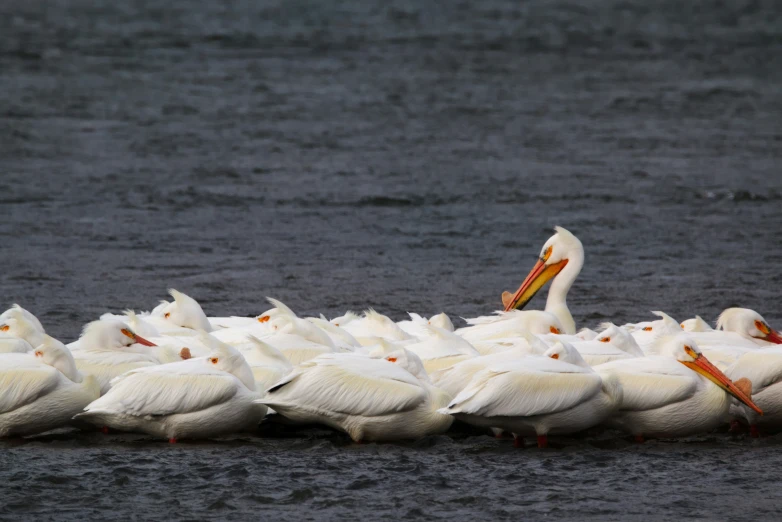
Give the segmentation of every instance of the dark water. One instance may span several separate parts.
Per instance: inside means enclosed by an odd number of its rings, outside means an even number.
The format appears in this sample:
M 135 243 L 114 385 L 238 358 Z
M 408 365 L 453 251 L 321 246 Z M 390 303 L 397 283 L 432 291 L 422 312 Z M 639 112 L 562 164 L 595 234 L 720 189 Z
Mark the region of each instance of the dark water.
M 577 323 L 640 320 L 659 308 L 683 319 L 697 313 L 711 320 L 728 305 L 756 308 L 773 324 L 782 325 L 779 297 L 782 284 L 782 7 L 777 1 L 647 2 L 338 2 L 123 2 L 105 7 L 90 1 L 0 2 L 0 280 L 3 303 L 19 302 L 38 314 L 50 333 L 69 342 L 84 324 L 106 310 L 149 309 L 172 286 L 198 298 L 209 315 L 258 314 L 267 294 L 281 299 L 303 314 L 334 314 L 370 306 L 401 319 L 405 311 L 471 316 L 497 309 L 501 291 L 519 285 L 554 224 L 566 226 L 583 240 L 588 260 L 569 300 Z M 61 435 L 24 443 L 0 443 L 0 517 L 73 518 L 399 518 L 632 518 L 778 519 L 779 440 L 731 438 L 726 435 L 640 446 L 610 439 L 567 440 L 558 451 L 513 451 L 506 442 L 475 436 L 439 437 L 408 445 L 350 445 L 341 437 L 305 433 L 295 438 L 254 437 L 211 443 L 169 446 L 135 438 Z

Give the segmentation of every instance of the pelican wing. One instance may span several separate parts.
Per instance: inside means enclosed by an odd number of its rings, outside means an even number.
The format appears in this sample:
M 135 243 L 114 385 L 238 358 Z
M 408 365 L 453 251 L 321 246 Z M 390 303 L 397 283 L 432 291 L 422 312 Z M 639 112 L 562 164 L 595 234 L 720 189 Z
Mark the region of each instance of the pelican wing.
M 595 370 L 602 375 L 612 374 L 618 379 L 623 391 L 623 399 L 619 410 L 630 410 L 639 411 L 655 409 L 685 400 L 692 396 L 697 390 L 698 378 L 696 374 L 672 358 L 664 357 L 648 357 L 614 361 L 597 366 Z
M 99 381 L 103 392 L 105 392 L 111 380 L 115 377 L 140 368 L 157 366 L 157 363 L 148 360 L 138 354 L 129 353 L 105 352 L 94 354 L 86 354 L 83 350 L 75 353 L 74 360 L 79 371 L 86 375 L 92 375 Z M 93 355 L 88 357 L 83 355 Z
M 33 402 L 57 388 L 63 376 L 56 368 L 43 364 L 6 364 L 5 357 L 0 363 L 0 414 L 10 412 Z
M 351 415 L 378 416 L 413 409 L 426 399 L 427 393 L 415 377 L 403 369 L 383 359 L 373 359 L 351 354 L 322 356 L 302 364 L 282 380 L 270 388 L 264 402 L 270 405 L 298 405 L 316 411 Z
M 725 370 L 725 374 L 731 379 L 735 381 L 741 378 L 748 378 L 752 383 L 752 392 L 757 393 L 769 385 L 774 384 L 782 380 L 782 349 L 770 348 L 751 351 L 743 355 Z
M 86 411 L 107 411 L 137 416 L 157 416 L 200 411 L 224 402 L 233 397 L 240 390 L 240 382 L 231 374 L 208 368 L 203 361 L 194 359 L 179 363 L 136 369 L 122 375 L 112 381 L 112 387 L 107 394 L 87 406 Z
M 504 416 L 529 416 L 553 413 L 569 409 L 599 393 L 602 387 L 602 379 L 595 373 L 580 367 L 561 362 L 537 360 L 542 358 L 530 358 L 526 360 L 499 363 L 477 373 L 464 390 L 457 395 L 448 407 L 451 413 L 466 413 L 485 417 Z

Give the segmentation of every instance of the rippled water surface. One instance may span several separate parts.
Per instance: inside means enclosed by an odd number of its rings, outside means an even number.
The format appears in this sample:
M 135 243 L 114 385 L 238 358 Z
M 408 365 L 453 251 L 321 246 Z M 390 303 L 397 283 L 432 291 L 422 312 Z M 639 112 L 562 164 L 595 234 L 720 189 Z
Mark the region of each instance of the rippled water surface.
M 198 298 L 209 315 L 258 314 L 267 295 L 280 298 L 302 314 L 338 314 L 371 306 L 400 320 L 406 311 L 472 316 L 500 307 L 499 293 L 518 285 L 556 223 L 572 230 L 584 241 L 588 260 L 568 302 L 579 325 L 647 319 L 649 310 L 663 309 L 681 320 L 697 313 L 712 321 L 725 306 L 757 308 L 772 324 L 781 325 L 782 247 L 782 6 L 773 0 L 722 2 L 565 1 L 395 2 L 117 2 L 58 1 L 0 2 L 0 279 L 4 306 L 17 301 L 37 313 L 51 334 L 70 342 L 83 324 L 107 310 L 148 309 L 172 286 Z M 207 443 L 164 444 L 133 436 L 64 433 L 25 441 L 0 442 L 0 518 L 274 518 L 285 519 L 427 518 L 712 519 L 779 519 L 780 438 L 750 439 L 718 433 L 694 439 L 635 444 L 607 433 L 557 441 L 553 450 L 514 450 L 509 443 L 469 432 L 426 439 L 413 444 L 354 445 L 335 433 L 307 430 L 297 434 L 262 433 Z

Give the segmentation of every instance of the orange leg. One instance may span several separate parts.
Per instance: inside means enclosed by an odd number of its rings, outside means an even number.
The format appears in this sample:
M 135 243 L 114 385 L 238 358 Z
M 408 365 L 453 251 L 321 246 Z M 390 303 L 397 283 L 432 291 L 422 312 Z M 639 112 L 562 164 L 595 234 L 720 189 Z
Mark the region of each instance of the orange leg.
M 729 433 L 742 433 L 746 431 L 746 426 L 739 421 L 737 420 L 733 420 L 730 424 Z
M 110 433 L 110 430 L 108 426 L 103 426 L 100 430 L 103 434 L 107 434 L 106 435 Z
M 758 428 L 757 425 L 752 424 L 754 425 L 750 425 L 750 435 L 752 438 L 756 438 L 760 437 L 760 433 Z
M 514 435 L 514 447 L 517 448 L 524 448 L 525 446 L 525 442 L 523 437 L 521 437 Z
M 176 443 L 178 442 L 177 438 L 171 437 L 173 438 L 169 438 L 168 442 L 172 444 Z
M 547 435 L 539 435 L 538 434 L 537 439 L 538 448 L 547 448 L 548 446 Z

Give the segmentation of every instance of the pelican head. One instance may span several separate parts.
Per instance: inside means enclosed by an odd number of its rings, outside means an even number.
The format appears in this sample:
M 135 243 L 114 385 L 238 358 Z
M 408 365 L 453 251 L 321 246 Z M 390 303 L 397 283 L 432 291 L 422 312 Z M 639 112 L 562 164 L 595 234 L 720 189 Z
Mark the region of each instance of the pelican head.
M 545 284 L 560 273 L 571 262 L 578 266 L 573 278 L 574 280 L 583 262 L 584 252 L 582 243 L 577 237 L 567 230 L 561 227 L 555 227 L 556 233 L 546 241 L 542 249 L 538 260 L 514 295 L 506 291 L 503 295 L 503 302 L 506 311 L 514 309 L 522 309 Z M 572 279 L 568 285 L 572 284 Z
M 728 308 L 720 314 L 717 324 L 717 328 L 722 330 L 734 332 L 744 337 L 752 339 L 757 339 L 776 344 L 782 344 L 782 334 L 770 327 L 763 317 L 758 313 L 753 310 L 744 308 Z
M 132 345 L 137 343 L 147 346 L 156 346 L 155 344 L 138 335 L 125 323 L 116 319 L 104 319 L 89 323 L 84 327 L 81 339 L 81 345 L 84 350 L 118 350 Z
M 174 298 L 173 302 L 169 303 L 160 310 L 164 318 L 176 326 L 207 332 L 211 332 L 213 329 L 202 308 L 196 300 L 174 289 L 170 289 L 169 293 Z
M 344 315 L 334 318 L 330 322 L 336 326 L 343 327 L 349 323 L 360 319 L 360 315 L 356 313 L 351 311 L 347 311 Z
M 705 377 L 761 415 L 763 415 L 762 411 L 752 400 L 750 396 L 736 386 L 736 384 L 706 358 L 692 339 L 685 335 L 680 334 L 669 338 L 665 342 L 665 352 L 687 367 Z
M 289 307 L 279 300 L 267 296 L 267 301 L 275 307 L 264 312 L 260 315 L 256 317 L 256 320 L 261 323 L 269 323 L 269 321 L 280 317 L 284 317 L 294 319 L 298 317 Z
M 558 341 L 542 354 L 546 357 L 578 366 L 586 368 L 591 368 L 573 346 L 566 342 Z
M 448 315 L 443 312 L 442 313 L 434 315 L 429 318 L 428 323 L 433 326 L 453 332 L 454 330 L 454 326 Z
M 612 323 L 605 323 L 600 326 L 604 329 L 596 336 L 594 340 L 604 343 L 608 343 L 617 348 L 629 354 L 640 357 L 644 356 L 643 351 L 628 330 Z
M 42 325 L 36 316 L 24 308 L 17 304 L 13 304 L 11 308 L 0 314 L 0 322 L 1 324 L 6 317 L 15 317 L 20 314 L 39 332 L 43 334 L 45 331 Z
M 4 312 L 0 322 L 0 331 L 6 334 L 17 338 L 22 339 L 34 347 L 42 343 L 44 339 L 44 333 L 37 328 L 36 324 L 27 318 L 24 310 L 20 308 L 12 308 Z
M 67 377 L 74 382 L 82 382 L 82 377 L 77 368 L 70 350 L 60 342 L 53 338 L 47 335 L 41 344 L 34 349 L 34 356 L 39 359 L 44 363 L 55 368 Z
M 369 356 L 377 359 L 382 358 L 401 367 L 413 375 L 421 381 L 427 383 L 432 383 L 425 369 L 422 361 L 418 355 L 398 345 L 396 345 L 382 338 L 377 338 L 377 347 L 370 351 Z
M 251 369 L 242 353 L 234 347 L 225 343 L 206 333 L 201 333 L 199 336 L 200 340 L 210 349 L 209 355 L 205 358 L 206 364 L 218 370 L 232 374 L 237 378 L 251 391 L 256 391 L 256 383 Z
M 691 318 L 684 321 L 680 325 L 683 330 L 689 332 L 708 332 L 714 330 L 699 316 L 697 315 L 693 318 Z

